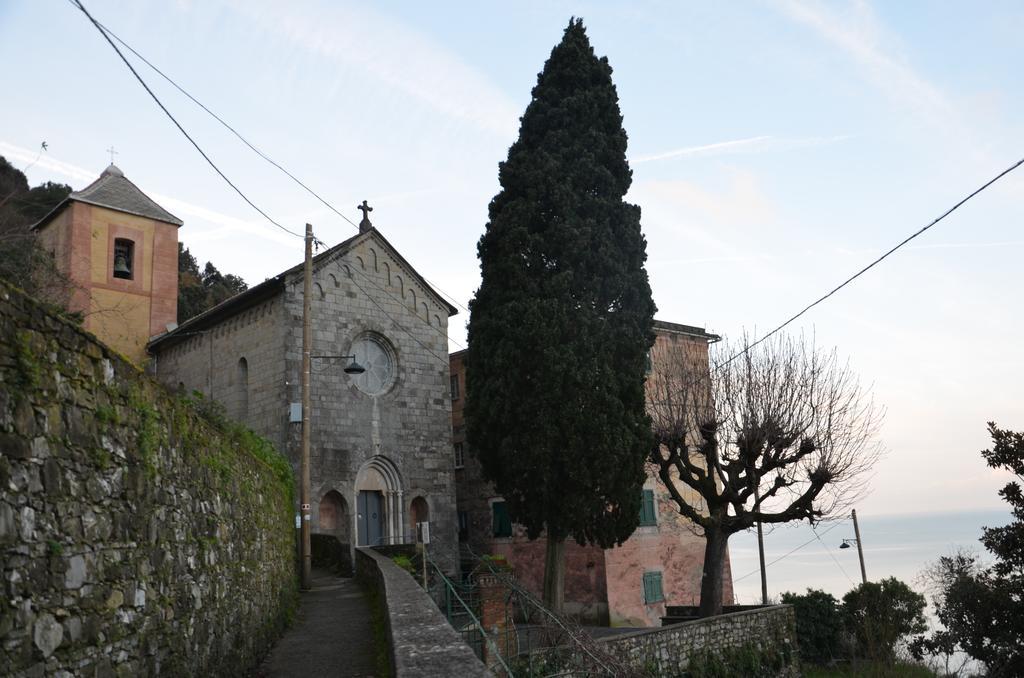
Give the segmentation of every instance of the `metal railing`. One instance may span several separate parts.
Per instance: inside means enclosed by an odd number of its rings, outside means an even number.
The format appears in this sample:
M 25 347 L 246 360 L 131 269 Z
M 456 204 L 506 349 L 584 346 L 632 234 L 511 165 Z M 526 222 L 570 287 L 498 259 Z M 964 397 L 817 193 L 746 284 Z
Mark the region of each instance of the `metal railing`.
M 465 615 L 471 622 L 471 632 L 478 640 L 466 638 L 466 629 L 458 629 L 453 622 L 453 627 L 462 634 L 467 643 L 482 659 L 487 658 L 495 660 L 510 678 L 514 678 L 514 674 L 503 657 L 498 646 L 490 635 L 483 627 L 473 609 L 459 593 L 458 586 L 447 577 L 438 566 L 427 554 L 423 553 L 443 587 L 446 604 L 446 615 L 450 623 L 460 615 Z M 491 653 L 483 653 L 484 642 L 488 647 Z
M 627 676 L 633 673 L 630 667 L 602 650 L 582 628 L 552 612 L 532 593 L 521 586 L 507 569 L 498 568 L 491 559 L 479 556 L 466 547 L 476 565 L 466 583 L 454 583 L 442 574 L 435 563 L 430 563 L 441 578 L 434 599 L 452 624 L 483 660 L 485 641 L 492 655 L 502 660 L 502 666 L 512 676 L 535 678 L 562 676 Z M 481 600 L 477 574 L 485 574 L 495 577 L 506 591 L 503 628 L 487 631 L 481 624 Z

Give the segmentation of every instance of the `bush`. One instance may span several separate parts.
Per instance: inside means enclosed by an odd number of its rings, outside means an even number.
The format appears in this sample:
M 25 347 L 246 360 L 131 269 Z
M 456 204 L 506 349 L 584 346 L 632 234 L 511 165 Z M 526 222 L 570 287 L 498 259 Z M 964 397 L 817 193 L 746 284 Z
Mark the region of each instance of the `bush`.
M 824 665 L 841 656 L 840 644 L 843 627 L 843 618 L 838 600 L 832 595 L 821 590 L 807 588 L 807 594 L 783 593 L 781 599 L 783 604 L 788 604 L 794 607 L 798 645 L 801 660 L 813 664 Z
M 894 656 L 897 643 L 906 636 L 923 633 L 927 627 L 923 611 L 926 604 L 923 596 L 898 579 L 890 577 L 879 582 L 864 583 L 847 593 L 843 599 L 843 613 L 846 627 L 853 637 L 858 656 L 879 660 L 888 660 Z

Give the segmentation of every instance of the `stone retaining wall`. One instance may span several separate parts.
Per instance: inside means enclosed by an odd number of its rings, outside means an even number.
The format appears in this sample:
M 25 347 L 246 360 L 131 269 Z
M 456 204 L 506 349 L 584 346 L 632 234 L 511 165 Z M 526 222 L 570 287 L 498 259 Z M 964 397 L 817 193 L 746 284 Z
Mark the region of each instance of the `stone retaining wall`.
M 0 676 L 241 676 L 256 666 L 293 611 L 296 598 L 291 470 L 285 460 L 264 440 L 216 415 L 207 405 L 186 402 L 166 391 L 85 331 L 0 282 L 0 586 Z
M 778 676 L 798 676 L 795 616 L 791 605 L 779 605 L 750 611 L 740 612 L 605 638 L 599 641 L 605 650 L 617 656 L 650 675 L 678 675 L 693 661 L 710 656 L 725 660 L 738 651 L 752 651 L 779 663 Z
M 398 678 L 433 678 L 437 676 L 481 677 L 492 675 L 448 622 L 429 596 L 406 571 L 400 568 L 387 556 L 367 548 L 356 548 L 356 576 L 363 584 L 377 589 L 386 608 L 387 631 L 392 655 L 392 672 Z

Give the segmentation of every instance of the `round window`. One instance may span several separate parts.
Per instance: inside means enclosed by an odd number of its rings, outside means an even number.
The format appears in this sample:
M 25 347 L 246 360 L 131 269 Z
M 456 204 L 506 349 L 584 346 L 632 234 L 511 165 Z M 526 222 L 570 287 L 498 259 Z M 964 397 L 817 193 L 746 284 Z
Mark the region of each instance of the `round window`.
M 355 361 L 366 369 L 363 373 L 353 376 L 353 381 L 358 389 L 369 395 L 379 395 L 383 393 L 391 386 L 395 375 L 393 352 L 384 339 L 373 335 L 369 335 L 358 338 L 353 344 L 351 353 L 355 356 Z

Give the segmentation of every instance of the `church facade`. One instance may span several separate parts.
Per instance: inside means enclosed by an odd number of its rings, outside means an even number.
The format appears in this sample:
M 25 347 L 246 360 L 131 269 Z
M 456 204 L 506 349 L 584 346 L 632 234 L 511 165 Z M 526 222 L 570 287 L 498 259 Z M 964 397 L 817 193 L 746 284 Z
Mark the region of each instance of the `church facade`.
M 681 516 L 653 465 L 648 464 L 648 476 L 642 488 L 642 507 L 639 527 L 621 546 L 609 549 L 567 541 L 565 551 L 565 612 L 591 624 L 632 627 L 659 626 L 667 605 L 693 606 L 699 602 L 705 542 L 692 522 Z M 464 350 L 450 355 L 453 444 L 460 546 L 468 564 L 482 554 L 505 556 L 520 582 L 539 596 L 543 590 L 546 541 L 542 538 L 530 541 L 523 528 L 511 522 L 503 499 L 482 476 L 481 467 L 466 443 L 463 410 L 465 403 L 465 379 Z M 701 328 L 658 320 L 654 322 L 655 343 L 651 350 L 648 386 L 662 373 L 675 369 L 709 371 L 708 346 L 720 338 Z M 724 603 L 733 602 L 731 570 L 727 553 L 724 574 Z M 687 499 L 696 504 L 697 498 L 684 488 Z M 653 395 L 648 388 L 648 402 Z
M 457 567 L 454 483 L 450 446 L 450 410 L 447 341 L 448 318 L 457 310 L 444 301 L 375 228 L 365 221 L 360 233 L 313 258 L 312 344 L 311 410 L 311 532 L 333 535 L 345 546 L 414 543 L 416 522 L 430 521 L 431 555 L 449 573 Z M 228 415 L 266 437 L 287 454 L 297 472 L 301 448 L 300 381 L 302 357 L 303 272 L 301 263 L 185 322 L 150 342 L 151 371 L 168 386 L 189 393 L 197 391 L 225 406 Z M 365 370 L 361 375 L 345 374 L 352 355 Z

